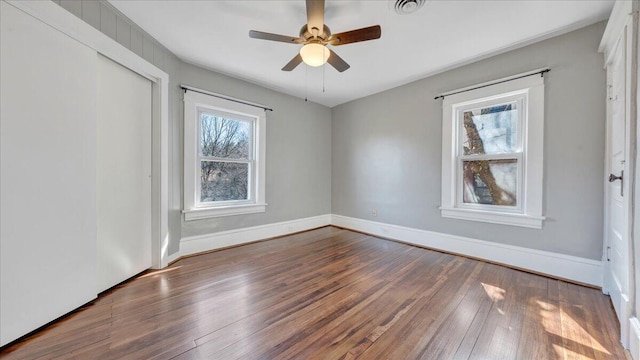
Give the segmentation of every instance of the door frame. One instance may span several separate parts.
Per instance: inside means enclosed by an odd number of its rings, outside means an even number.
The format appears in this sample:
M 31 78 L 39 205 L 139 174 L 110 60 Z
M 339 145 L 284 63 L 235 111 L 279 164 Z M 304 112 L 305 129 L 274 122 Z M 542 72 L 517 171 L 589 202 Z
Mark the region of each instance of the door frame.
M 151 186 L 152 194 L 151 218 L 152 230 L 152 268 L 159 269 L 166 267 L 169 259 L 168 252 L 169 239 L 168 234 L 168 160 L 169 144 L 168 127 L 169 75 L 157 67 L 121 45 L 114 40 L 56 4 L 52 1 L 39 1 L 27 2 L 15 0 L 2 0 L 83 44 L 115 62 L 146 78 L 152 82 L 152 123 L 151 127 L 152 155 L 152 182 Z

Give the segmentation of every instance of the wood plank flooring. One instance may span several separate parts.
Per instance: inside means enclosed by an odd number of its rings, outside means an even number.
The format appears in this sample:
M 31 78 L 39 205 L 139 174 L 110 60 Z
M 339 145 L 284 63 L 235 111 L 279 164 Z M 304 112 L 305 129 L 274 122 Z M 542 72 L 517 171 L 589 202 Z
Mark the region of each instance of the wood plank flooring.
M 184 259 L 163 270 L 147 272 L 102 294 L 97 300 L 0 352 L 2 359 L 76 358 L 81 359 L 518 359 L 625 359 L 626 355 L 617 339 L 618 328 L 608 298 L 596 290 L 483 262 L 410 246 L 332 227 L 327 227 L 303 233 Z

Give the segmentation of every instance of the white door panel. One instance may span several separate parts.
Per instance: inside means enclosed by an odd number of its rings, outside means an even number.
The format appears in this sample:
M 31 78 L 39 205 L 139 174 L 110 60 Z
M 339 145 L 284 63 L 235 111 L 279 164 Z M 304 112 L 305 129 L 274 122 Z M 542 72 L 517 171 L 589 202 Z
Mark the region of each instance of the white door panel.
M 628 280 L 629 202 L 627 178 L 629 174 L 626 159 L 629 151 L 627 101 L 627 86 L 626 77 L 628 64 L 626 48 L 626 35 L 622 35 L 619 41 L 613 59 L 607 68 L 607 80 L 609 84 L 608 114 L 607 151 L 608 155 L 607 164 L 608 173 L 618 177 L 624 172 L 623 181 L 617 180 L 608 182 L 607 189 L 607 206 L 605 226 L 607 258 L 604 277 L 604 287 L 608 290 L 621 327 L 621 338 L 624 345 L 628 311 L 625 303 L 629 289 Z
M 98 292 L 103 291 L 150 267 L 151 267 L 151 133 L 152 87 L 150 81 L 104 57 L 99 56 L 97 77 L 98 87 L 97 148 L 97 268 Z

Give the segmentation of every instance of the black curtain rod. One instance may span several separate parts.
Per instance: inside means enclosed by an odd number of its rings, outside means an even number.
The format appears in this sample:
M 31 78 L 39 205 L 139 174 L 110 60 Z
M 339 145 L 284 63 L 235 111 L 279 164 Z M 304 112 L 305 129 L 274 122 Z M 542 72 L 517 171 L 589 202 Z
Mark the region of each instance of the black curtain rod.
M 243 104 L 255 107 L 264 109 L 266 111 L 273 111 L 273 109 L 264 106 L 251 103 L 236 99 L 223 96 L 210 93 L 196 90 L 182 86 L 181 85 L 181 90 L 182 88 L 186 94 L 187 90 L 219 98 L 234 102 Z
M 550 69 L 544 69 L 533 73 L 524 75 L 517 77 L 495 82 L 480 86 L 463 90 L 455 92 L 436 96 L 433 100 L 436 100 L 440 98 L 444 99 L 447 96 L 449 96 L 465 92 L 482 88 L 514 80 L 539 74 L 544 77 L 544 73 L 546 73 L 550 71 Z

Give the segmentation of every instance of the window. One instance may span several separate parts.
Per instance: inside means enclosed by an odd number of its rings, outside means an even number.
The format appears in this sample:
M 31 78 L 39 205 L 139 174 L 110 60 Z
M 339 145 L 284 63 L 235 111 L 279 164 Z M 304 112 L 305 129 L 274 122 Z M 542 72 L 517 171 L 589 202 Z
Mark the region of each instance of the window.
M 185 193 L 185 220 L 194 220 L 212 217 L 264 212 L 266 207 L 264 194 L 265 124 L 265 115 L 263 109 L 187 90 L 184 97 L 185 110 L 185 165 L 184 169 Z
M 441 215 L 446 217 L 536 228 L 542 228 L 542 183 L 544 78 L 539 75 L 533 75 L 451 95 L 445 96 L 443 107 L 442 194 Z

